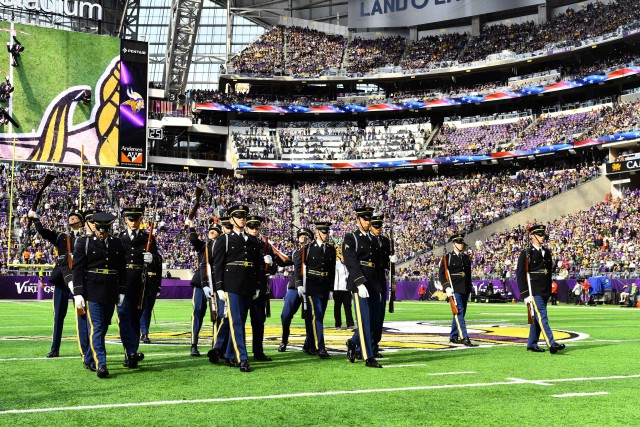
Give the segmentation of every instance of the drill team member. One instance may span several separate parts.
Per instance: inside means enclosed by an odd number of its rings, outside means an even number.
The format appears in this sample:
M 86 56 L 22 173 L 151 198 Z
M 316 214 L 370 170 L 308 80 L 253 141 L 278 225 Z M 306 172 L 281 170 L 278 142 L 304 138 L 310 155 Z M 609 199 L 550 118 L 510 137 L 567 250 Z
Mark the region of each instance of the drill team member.
M 331 222 L 315 222 L 316 231 L 315 240 L 306 246 L 305 268 L 306 272 L 306 287 L 303 291 L 309 308 L 305 321 L 306 333 L 306 342 L 309 349 L 308 354 L 313 355 L 317 354 L 320 358 L 325 359 L 330 357 L 325 347 L 323 331 L 324 327 L 323 320 L 328 301 L 329 294 L 333 288 L 335 276 L 336 252 L 335 247 L 327 243 Z M 297 258 L 296 277 L 298 281 L 298 288 L 302 287 L 302 258 Z
M 371 313 L 376 310 L 376 304 L 386 288 L 386 284 L 380 277 L 379 271 L 381 260 L 381 250 L 377 239 L 372 236 L 369 230 L 374 209 L 370 207 L 363 207 L 355 209 L 358 228 L 355 232 L 346 234 L 343 241 L 343 256 L 349 275 L 347 287 L 353 293 L 355 304 L 358 327 L 352 338 L 347 340 L 347 359 L 354 364 L 356 357 L 357 344 L 359 342 L 366 367 L 383 368 L 374 357 L 372 341 Z
M 225 356 L 230 366 L 239 366 L 241 372 L 251 372 L 245 342 L 245 325 L 248 312 L 252 299 L 258 298 L 260 291 L 257 289 L 260 271 L 260 263 L 264 262 L 262 257 L 258 240 L 245 232 L 245 227 L 248 209 L 245 205 L 233 205 L 229 210 L 233 231 L 219 240 L 213 249 L 213 271 L 218 295 L 227 305 L 227 313 L 229 320 L 231 340 L 229 342 Z
M 125 207 L 122 212 L 127 229 L 119 235 L 125 249 L 126 265 L 126 290 L 124 303 L 117 307 L 117 314 L 121 338 L 125 352 L 124 366 L 130 368 L 137 368 L 138 362 L 144 360 L 144 354 L 138 352 L 140 340 L 140 323 L 142 312 L 141 306 L 144 300 L 144 294 L 141 295 L 144 269 L 146 264 L 149 271 L 154 271 L 155 267 L 159 261 L 157 246 L 154 238 L 152 238 L 149 252 L 145 252 L 149 235 L 147 231 L 139 229 L 144 211 L 143 207 Z
M 278 349 L 279 352 L 285 352 L 287 347 L 290 333 L 290 326 L 293 318 L 299 309 L 304 297 L 304 292 L 301 287 L 299 292 L 297 284 L 303 280 L 300 278 L 298 283 L 298 278 L 295 267 L 289 282 L 287 291 L 285 295 L 283 309 L 281 315 L 281 321 L 283 334 L 281 343 Z M 297 233 L 296 237 L 300 248 L 295 250 L 292 254 L 291 259 L 295 266 L 301 264 L 301 248 L 307 246 L 308 242 L 313 239 L 313 233 L 307 228 L 301 228 Z M 308 344 L 305 339 L 304 347 L 308 349 Z
M 191 285 L 193 288 L 193 295 L 192 299 L 193 311 L 191 325 L 191 348 L 190 355 L 196 357 L 201 356 L 198 347 L 198 340 L 199 334 L 207 308 L 207 300 L 212 298 L 214 293 L 214 288 L 209 284 L 213 284 L 213 277 L 209 278 L 207 271 L 207 260 L 210 267 L 209 271 L 212 271 L 211 265 L 213 260 L 212 253 L 212 249 L 216 239 L 221 233 L 221 227 L 213 220 L 209 221 L 207 232 L 207 243 L 200 240 L 191 220 L 187 220 L 187 224 L 189 227 L 189 240 L 197 254 L 198 258 L 198 269 L 195 273 L 191 281 Z
M 219 294 L 215 290 L 212 298 L 216 298 L 218 311 L 217 324 L 217 334 L 213 337 L 212 344 L 212 348 L 207 355 L 211 363 L 217 363 L 222 357 L 226 362 L 226 350 L 229 343 L 229 337 L 230 333 L 229 320 L 226 314 L 227 310 L 224 299 L 221 299 Z M 224 235 L 230 234 L 233 230 L 233 227 L 230 220 L 230 217 L 220 217 L 221 230 Z M 213 258 L 211 255 L 211 262 L 213 262 Z M 215 275 L 213 279 L 215 283 Z
M 446 258 L 446 272 L 445 269 L 445 258 L 441 259 L 439 265 L 439 281 L 444 284 L 444 289 L 448 297 L 455 300 L 458 313 L 453 315 L 452 325 L 450 335 L 450 343 L 462 344 L 468 347 L 476 347 L 477 345 L 472 343 L 468 337 L 465 320 L 467 304 L 472 290 L 471 269 L 471 260 L 468 254 L 464 252 L 466 245 L 463 232 L 451 236 L 449 241 L 453 242 L 453 251 L 444 255 Z M 446 280 L 448 275 L 450 281 Z
M 386 284 L 387 276 L 385 272 L 391 268 L 390 263 L 395 263 L 397 260 L 396 255 L 391 253 L 391 243 L 390 239 L 382 234 L 382 229 L 384 218 L 384 214 L 372 216 L 370 231 L 376 240 L 377 238 L 381 251 L 381 263 L 377 272 L 381 276 L 380 280 Z M 387 291 L 386 286 L 377 303 L 373 302 L 373 306 L 375 310 L 371 313 L 372 333 L 372 349 L 374 357 L 379 358 L 383 357 L 379 350 L 379 343 L 382 337 L 382 332 L 386 308 L 386 301 Z
M 158 258 L 156 263 L 154 263 L 154 269 L 147 272 L 148 276 L 145 288 L 145 292 L 140 324 L 141 336 L 142 343 L 150 344 L 149 333 L 151 318 L 157 297 L 159 297 L 161 293 L 162 279 L 162 268 L 163 260 L 162 256 L 158 254 Z
M 55 266 L 50 277 L 50 281 L 54 286 L 53 306 L 54 310 L 54 323 L 52 343 L 50 351 L 46 357 L 58 357 L 62 334 L 64 321 L 67 313 L 69 296 L 73 293 L 72 269 L 73 263 L 73 250 L 77 238 L 81 236 L 84 219 L 82 212 L 78 210 L 71 210 L 68 215 L 69 232 L 60 232 L 44 228 L 36 212 L 32 210 L 28 212 L 28 216 L 33 219 L 37 232 L 46 240 L 54 245 L 57 256 Z M 76 327 L 78 342 L 84 365 L 88 369 L 95 369 L 90 349 L 86 314 L 76 314 Z
M 125 259 L 124 248 L 120 239 L 110 236 L 111 224 L 116 219 L 114 215 L 99 211 L 92 216 L 96 229 L 95 233 L 78 238 L 74 248 L 73 269 L 74 301 L 76 308 L 86 308 L 90 331 L 90 345 L 94 361 L 97 368 L 97 377 L 106 378 L 109 374 L 106 362 L 106 355 L 105 338 L 113 313 L 115 304 L 122 304 L 125 298 L 126 284 Z
M 530 326 L 530 332 L 526 350 L 534 352 L 545 352 L 538 344 L 541 332 L 551 353 L 554 354 L 565 348 L 565 344 L 558 344 L 554 339 L 553 334 L 548 322 L 546 307 L 551 293 L 552 273 L 553 264 L 551 250 L 542 246 L 547 238 L 545 225 L 533 225 L 529 231 L 531 238 L 531 245 L 520 252 L 518 260 L 516 273 L 519 290 L 526 304 L 530 304 L 533 309 L 533 322 Z

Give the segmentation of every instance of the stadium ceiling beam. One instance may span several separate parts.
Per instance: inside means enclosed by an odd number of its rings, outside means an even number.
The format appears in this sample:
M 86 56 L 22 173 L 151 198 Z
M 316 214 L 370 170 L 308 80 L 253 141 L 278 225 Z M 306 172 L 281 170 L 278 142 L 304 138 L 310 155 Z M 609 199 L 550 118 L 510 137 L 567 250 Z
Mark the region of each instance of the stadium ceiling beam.
M 119 29 L 118 30 L 118 37 L 123 39 L 136 40 L 138 39 L 139 18 L 140 12 L 140 0 L 127 0 L 124 6 L 124 10 L 122 12 L 122 16 Z
M 333 2 L 333 0 L 319 0 L 314 3 L 310 3 L 306 5 L 296 6 L 291 8 L 292 11 L 299 10 L 314 9 L 320 7 L 337 6 L 344 5 L 348 5 L 348 1 L 344 1 L 336 3 Z M 328 5 L 325 3 L 329 3 Z

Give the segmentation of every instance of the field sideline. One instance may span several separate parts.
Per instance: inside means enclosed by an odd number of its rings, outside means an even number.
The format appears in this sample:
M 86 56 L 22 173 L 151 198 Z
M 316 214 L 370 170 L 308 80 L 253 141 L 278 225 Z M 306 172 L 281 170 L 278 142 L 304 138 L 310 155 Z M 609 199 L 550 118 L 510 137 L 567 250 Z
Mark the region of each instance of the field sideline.
M 383 339 L 383 369 L 365 368 L 362 361 L 351 365 L 346 359 L 344 341 L 352 332 L 333 328 L 333 307 L 330 301 L 325 320 L 327 343 L 332 356 L 328 361 L 306 355 L 299 351 L 303 322 L 297 314 L 292 329 L 292 344 L 287 352 L 278 354 L 282 301 L 273 301 L 265 335 L 266 353 L 274 357 L 274 362 L 252 362 L 253 373 L 245 374 L 222 365 L 211 365 L 205 357 L 189 357 L 190 300 L 159 300 L 151 328 L 152 344 L 140 346 L 146 357 L 138 370 L 122 368 L 122 348 L 118 341 L 115 319 L 109 330 L 107 349 L 111 378 L 102 381 L 83 367 L 74 338 L 74 318 L 69 308 L 59 359 L 45 359 L 50 343 L 52 309 L 50 302 L 0 301 L 0 425 L 171 425 L 453 425 L 457 424 L 496 425 L 637 425 L 640 376 L 638 357 L 640 310 L 609 306 L 583 307 L 564 305 L 549 307 L 550 326 L 568 347 L 562 354 L 535 354 L 525 351 L 526 314 L 522 304 L 470 304 L 467 319 L 472 339 L 482 346 L 471 349 L 448 345 L 446 333 L 451 319 L 448 305 L 441 302 L 397 302 L 395 314 L 387 314 Z M 211 335 L 211 322 L 206 322 L 201 333 L 200 350 L 206 355 Z

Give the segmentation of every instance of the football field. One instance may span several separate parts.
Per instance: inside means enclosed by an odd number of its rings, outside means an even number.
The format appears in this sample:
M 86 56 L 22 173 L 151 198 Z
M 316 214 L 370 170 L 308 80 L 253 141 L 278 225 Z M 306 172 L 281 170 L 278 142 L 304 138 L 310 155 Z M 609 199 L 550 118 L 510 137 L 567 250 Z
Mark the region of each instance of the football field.
M 0 426 L 38 425 L 236 426 L 366 426 L 480 425 L 585 426 L 638 425 L 640 390 L 640 310 L 610 306 L 586 307 L 569 305 L 549 306 L 549 319 L 556 338 L 568 346 L 559 354 L 525 352 L 528 329 L 524 304 L 469 303 L 467 321 L 471 339 L 481 347 L 471 348 L 448 344 L 448 331 L 451 320 L 449 306 L 443 302 L 398 302 L 394 314 L 387 314 L 383 339 L 383 369 L 365 368 L 363 361 L 347 362 L 344 342 L 353 332 L 334 328 L 332 301 L 325 317 L 325 337 L 331 358 L 325 361 L 301 352 L 303 321 L 297 313 L 288 350 L 279 354 L 281 301 L 273 301 L 265 333 L 265 352 L 274 358 L 273 362 L 251 362 L 252 373 L 241 373 L 238 368 L 210 364 L 206 356 L 211 337 L 211 324 L 207 314 L 200 338 L 201 358 L 189 357 L 191 300 L 158 300 L 151 326 L 151 344 L 140 346 L 146 357 L 138 369 L 125 369 L 115 316 L 109 329 L 107 349 L 110 378 L 102 379 L 82 367 L 75 335 L 74 316 L 70 306 L 59 358 L 49 359 L 43 356 L 49 351 L 52 319 L 52 302 L 0 301 Z M 251 343 L 251 328 L 247 322 L 247 341 Z

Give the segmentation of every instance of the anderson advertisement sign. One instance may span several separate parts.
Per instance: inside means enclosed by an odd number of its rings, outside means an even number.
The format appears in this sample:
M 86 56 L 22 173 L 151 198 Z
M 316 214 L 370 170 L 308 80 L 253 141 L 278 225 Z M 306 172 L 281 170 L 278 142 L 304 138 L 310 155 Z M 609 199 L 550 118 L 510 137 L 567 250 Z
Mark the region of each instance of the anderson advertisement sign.
M 348 19 L 348 27 L 353 28 L 374 28 L 397 27 L 409 27 L 429 23 L 451 20 L 500 11 L 544 4 L 545 0 L 512 0 L 508 1 L 500 0 L 349 0 Z

